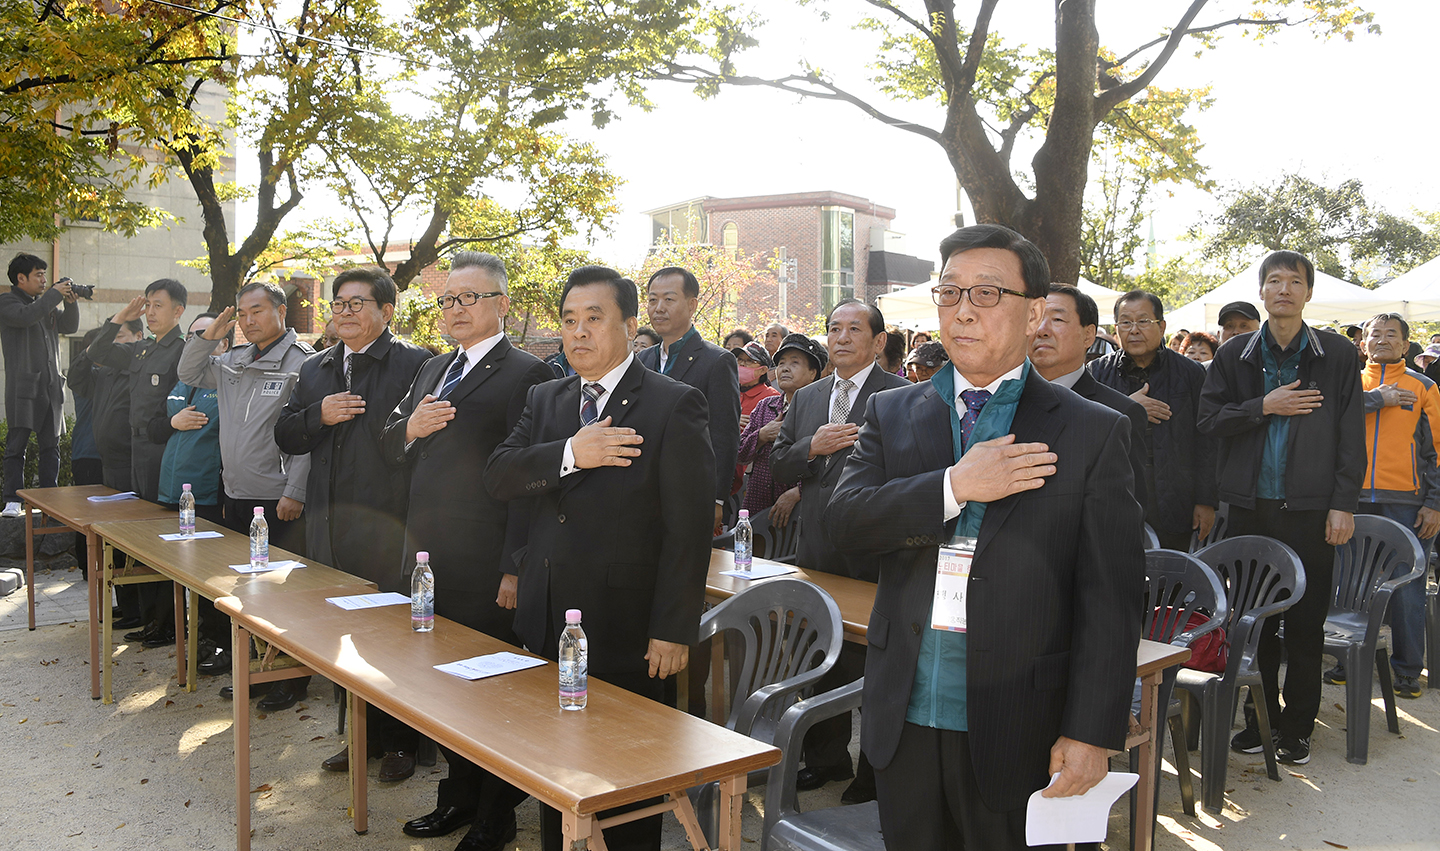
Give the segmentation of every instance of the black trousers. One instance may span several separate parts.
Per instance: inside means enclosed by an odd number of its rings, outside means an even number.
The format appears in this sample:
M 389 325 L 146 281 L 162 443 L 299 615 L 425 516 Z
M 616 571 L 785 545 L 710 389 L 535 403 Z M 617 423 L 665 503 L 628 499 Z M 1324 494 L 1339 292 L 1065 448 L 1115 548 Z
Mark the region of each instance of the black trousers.
M 278 547 L 299 554 L 304 554 L 304 516 L 292 521 L 281 520 L 277 513 L 278 500 L 250 500 L 234 498 L 222 492 L 220 523 L 230 530 L 248 535 L 255 507 L 261 507 L 268 525 L 270 542 Z M 217 628 L 223 628 L 226 637 L 218 646 L 229 647 L 229 618 L 221 618 L 216 611 Z M 307 687 L 310 677 L 304 677 L 286 681 L 295 689 Z M 375 728 L 371 726 L 371 736 L 375 736 Z
M 980 797 L 980 781 L 975 777 L 967 733 L 934 729 L 906 722 L 895 756 L 887 767 L 875 770 L 880 820 L 886 851 L 1028 851 L 1025 835 L 1025 807 L 1000 813 L 987 808 Z M 1040 846 L 1061 850 L 1065 846 Z
M 24 479 L 25 458 L 30 435 L 36 434 L 38 449 L 38 488 L 57 487 L 60 463 L 59 444 L 59 430 L 54 427 L 53 416 L 47 404 L 40 427 L 34 430 L 21 427 L 10 427 L 7 433 L 3 464 L 3 502 L 19 502 L 17 491 L 25 486 Z
M 198 598 L 197 610 L 199 615 L 198 635 L 203 639 L 207 639 L 220 648 L 230 648 L 230 626 L 228 617 L 220 615 L 210 600 L 202 596 Z M 196 516 L 219 525 L 225 525 L 222 505 L 204 505 L 196 503 Z M 179 504 L 160 503 L 176 512 L 178 521 Z
M 659 851 L 661 838 L 662 816 L 656 815 L 604 830 L 605 845 L 612 851 Z M 615 674 L 603 674 L 591 671 L 591 675 L 643 697 L 662 703 L 665 696 L 665 681 L 649 677 L 646 672 Z M 541 807 L 542 851 L 561 851 L 563 837 L 561 813 L 549 807 Z M 631 805 L 601 812 L 598 817 L 603 818 L 660 803 L 664 799 L 656 797 Z
M 1280 616 L 1268 618 L 1263 625 L 1257 653 L 1257 661 L 1265 691 L 1270 723 L 1284 738 L 1308 738 L 1312 734 L 1321 699 L 1324 636 L 1323 628 L 1332 592 L 1334 548 L 1325 542 L 1327 510 L 1294 511 L 1284 508 L 1281 500 L 1257 500 L 1254 510 L 1230 506 L 1228 536 L 1265 535 L 1289 545 L 1300 556 L 1306 579 L 1306 591 L 1300 600 Z M 1282 655 L 1287 663 L 1282 712 L 1278 674 Z M 1247 718 L 1253 711 L 1253 693 L 1247 697 Z M 1278 632 L 1282 619 L 1285 626 L 1283 645 Z
M 114 590 L 115 598 L 125 618 L 139 618 L 141 614 L 140 609 L 140 599 L 136 585 L 117 585 Z M 105 486 L 120 492 L 130 491 L 132 479 L 130 465 L 118 466 L 106 466 L 102 465 L 102 482 Z
M 852 770 L 849 746 L 853 733 L 851 712 L 817 722 L 806 734 L 803 745 L 803 755 L 807 768 L 846 775 Z M 816 685 L 816 694 L 846 685 L 864 676 L 866 646 L 844 641 L 835 665 Z M 862 751 L 860 759 L 860 784 L 867 787 L 873 784 L 872 770 Z

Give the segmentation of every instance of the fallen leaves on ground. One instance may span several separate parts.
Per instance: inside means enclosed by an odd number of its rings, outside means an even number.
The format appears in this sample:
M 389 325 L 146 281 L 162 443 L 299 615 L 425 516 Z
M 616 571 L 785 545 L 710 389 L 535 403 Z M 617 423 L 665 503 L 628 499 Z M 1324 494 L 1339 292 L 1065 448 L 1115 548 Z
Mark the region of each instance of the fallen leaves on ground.
M 256 788 L 251 790 L 251 794 L 253 794 L 270 791 L 272 788 L 271 784 L 263 784 Z

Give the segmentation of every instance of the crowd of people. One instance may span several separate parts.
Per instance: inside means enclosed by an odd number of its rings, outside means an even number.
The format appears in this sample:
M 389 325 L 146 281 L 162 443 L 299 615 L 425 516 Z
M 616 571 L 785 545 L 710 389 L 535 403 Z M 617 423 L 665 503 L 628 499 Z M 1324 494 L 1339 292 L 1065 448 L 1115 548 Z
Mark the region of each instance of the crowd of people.
M 849 298 L 829 311 L 823 341 L 776 324 L 707 342 L 694 325 L 701 287 L 691 270 L 666 266 L 640 285 L 603 266 L 571 271 L 560 298 L 562 351 L 544 362 L 511 344 L 503 330 L 509 304 L 505 263 L 489 253 L 456 253 L 438 303 L 453 349 L 436 355 L 391 333 L 397 288 L 384 269 L 346 269 L 330 284 L 334 340 L 317 350 L 287 328 L 285 293 L 268 282 L 244 285 L 232 306 L 181 325 L 188 294 L 180 282 L 161 278 L 85 338 L 86 346 L 62 371 L 58 337 L 77 332 L 76 298 L 64 281 L 47 288 L 44 260 L 18 254 L 0 308 L 9 431 L 4 467 L 5 514 L 18 517 L 27 437 L 38 436 L 41 487 L 56 485 L 64 381 L 76 399 L 72 476 L 174 507 L 189 484 L 200 515 L 243 533 L 259 508 L 276 545 L 404 594 L 417 550 L 428 550 L 436 573 L 436 614 L 553 659 L 567 608 L 583 610 L 591 674 L 656 701 L 675 701 L 674 675 L 693 658 L 712 541 L 746 509 L 755 525 L 798 525 L 797 566 L 878 584 L 866 645 L 847 643 L 820 689 L 865 679 L 860 761 L 851 762 L 849 715 L 816 724 L 805 738 L 799 790 L 847 780 L 845 803 L 877 800 L 888 848 L 1022 847 L 1028 795 L 1073 796 L 1094 787 L 1126 737 L 1142 611 L 1145 523 L 1164 547 L 1186 551 L 1227 503 L 1230 534 L 1267 534 L 1298 552 L 1312 589 L 1328 588 L 1334 547 L 1349 540 L 1356 512 L 1384 514 L 1412 528 L 1427 550 L 1440 526 L 1440 470 L 1433 435 L 1440 388 L 1406 356 L 1440 363 L 1440 335 L 1419 351 L 1402 316 L 1379 315 L 1364 325 L 1357 345 L 1302 319 L 1315 271 L 1302 254 L 1275 251 L 1260 266 L 1259 301 L 1225 306 L 1218 331 L 1168 334 L 1161 299 L 1138 289 L 1119 298 L 1108 335 L 1093 298 L 1052 280 L 1041 251 L 1013 230 L 983 224 L 958 230 L 942 242 L 935 335 L 889 330 L 878 307 Z M 1272 736 L 1282 762 L 1307 763 L 1322 679 L 1343 683 L 1344 669 L 1320 670 L 1327 594 L 1310 593 L 1264 628 L 1259 654 L 1267 705 L 1248 705 L 1232 747 L 1253 754 Z M 460 851 L 503 848 L 525 794 L 450 750 L 434 810 L 403 825 L 408 836 L 439 837 L 468 826 Z M 157 648 L 175 640 L 169 590 L 150 584 L 118 588 L 115 611 L 128 640 Z M 1412 584 L 1393 602 L 1395 692 L 1417 698 L 1423 650 L 1424 585 Z M 418 733 L 372 706 L 366 727 L 385 783 L 413 775 Z M 203 603 L 201 673 L 229 673 L 228 623 Z M 610 848 L 659 848 L 658 815 L 604 831 Z M 239 696 L 273 712 L 306 697 L 309 681 L 297 678 Z M 545 849 L 560 847 L 559 813 L 541 818 Z M 690 710 L 703 714 L 705 675 L 691 676 Z M 344 750 L 321 768 L 351 770 Z

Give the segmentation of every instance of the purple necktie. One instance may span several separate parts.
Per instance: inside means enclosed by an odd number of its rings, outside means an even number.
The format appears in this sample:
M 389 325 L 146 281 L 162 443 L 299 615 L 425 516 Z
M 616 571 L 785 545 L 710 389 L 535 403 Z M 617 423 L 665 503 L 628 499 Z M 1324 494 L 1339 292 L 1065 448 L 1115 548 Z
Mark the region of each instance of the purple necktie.
M 988 390 L 963 390 L 960 397 L 966 406 L 966 410 L 961 419 L 961 427 L 962 445 L 968 450 L 970 440 L 970 436 L 984 406 L 992 395 Z

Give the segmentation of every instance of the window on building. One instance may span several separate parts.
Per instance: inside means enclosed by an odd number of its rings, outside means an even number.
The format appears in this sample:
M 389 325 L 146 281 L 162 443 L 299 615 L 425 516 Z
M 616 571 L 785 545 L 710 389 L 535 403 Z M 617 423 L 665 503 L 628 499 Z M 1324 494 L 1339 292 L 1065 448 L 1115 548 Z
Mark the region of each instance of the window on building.
M 848 209 L 836 207 L 824 207 L 821 212 L 821 294 L 824 311 L 827 315 L 840 301 L 854 297 L 854 212 Z
M 725 252 L 730 259 L 734 260 L 738 253 L 738 228 L 735 222 L 729 222 L 724 225 L 723 232 L 723 247 Z
M 703 219 L 703 211 L 699 204 L 692 203 L 652 213 L 652 245 L 667 240 L 679 244 L 693 243 L 699 240 L 698 232 Z

